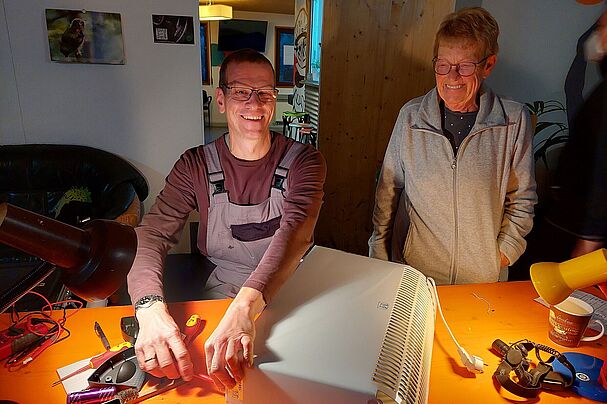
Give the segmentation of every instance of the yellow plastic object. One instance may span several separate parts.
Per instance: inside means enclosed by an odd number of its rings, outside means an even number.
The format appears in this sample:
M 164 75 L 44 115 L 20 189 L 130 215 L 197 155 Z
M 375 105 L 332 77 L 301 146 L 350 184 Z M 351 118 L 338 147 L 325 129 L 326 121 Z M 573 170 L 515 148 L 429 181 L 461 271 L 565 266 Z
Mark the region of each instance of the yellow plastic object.
M 567 298 L 574 290 L 590 286 L 607 281 L 607 249 L 603 248 L 576 258 L 560 263 L 537 263 L 532 265 L 530 271 L 531 279 L 536 290 L 543 299 L 550 304 L 558 304 Z

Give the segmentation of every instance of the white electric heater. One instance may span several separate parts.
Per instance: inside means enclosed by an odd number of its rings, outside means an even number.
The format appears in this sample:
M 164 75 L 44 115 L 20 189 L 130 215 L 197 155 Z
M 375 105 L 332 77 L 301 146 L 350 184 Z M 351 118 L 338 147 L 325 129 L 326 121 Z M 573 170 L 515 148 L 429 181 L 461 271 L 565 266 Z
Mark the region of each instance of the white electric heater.
M 430 365 L 434 330 L 434 316 L 432 298 L 424 276 L 411 267 L 316 246 L 304 259 L 293 276 L 285 284 L 258 319 L 255 346 L 255 367 L 246 371 L 244 382 L 236 389 L 225 393 L 229 404 L 312 404 L 349 404 L 374 402 L 379 390 L 398 403 L 427 403 Z

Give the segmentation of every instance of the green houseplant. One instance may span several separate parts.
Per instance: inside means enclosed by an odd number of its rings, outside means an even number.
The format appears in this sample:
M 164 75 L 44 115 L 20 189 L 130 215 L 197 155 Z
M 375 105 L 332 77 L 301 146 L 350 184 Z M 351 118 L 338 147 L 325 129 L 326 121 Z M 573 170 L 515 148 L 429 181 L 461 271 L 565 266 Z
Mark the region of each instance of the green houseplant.
M 545 114 L 560 112 L 566 116 L 566 107 L 560 102 L 556 100 L 551 100 L 545 101 L 539 100 L 532 103 L 525 103 L 532 115 L 532 122 L 535 126 L 534 139 L 539 138 L 541 133 L 542 139 L 534 141 L 534 157 L 536 161 L 542 159 L 545 164 L 548 165 L 547 156 L 548 149 L 556 145 L 566 143 L 568 139 L 568 128 L 567 124 L 553 120 L 541 120 Z
M 554 198 L 553 194 L 558 187 L 557 180 L 555 173 L 562 148 L 568 140 L 568 127 L 566 123 L 566 108 L 562 103 L 556 100 L 551 100 L 545 101 L 539 100 L 531 103 L 525 103 L 532 115 L 532 123 L 535 127 L 534 134 L 533 150 L 535 162 L 535 173 L 539 206 L 537 207 L 545 206 L 550 200 Z

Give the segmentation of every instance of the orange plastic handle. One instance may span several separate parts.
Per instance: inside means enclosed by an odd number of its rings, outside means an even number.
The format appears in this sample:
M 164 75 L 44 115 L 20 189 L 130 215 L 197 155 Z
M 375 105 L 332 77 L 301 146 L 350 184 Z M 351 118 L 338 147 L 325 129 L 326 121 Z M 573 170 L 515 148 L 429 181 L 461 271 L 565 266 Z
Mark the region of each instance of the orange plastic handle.
M 112 347 L 107 351 L 94 357 L 90 361 L 90 368 L 97 368 L 103 363 L 110 358 L 119 353 L 131 347 L 131 343 L 127 342 L 124 342 L 116 346 Z

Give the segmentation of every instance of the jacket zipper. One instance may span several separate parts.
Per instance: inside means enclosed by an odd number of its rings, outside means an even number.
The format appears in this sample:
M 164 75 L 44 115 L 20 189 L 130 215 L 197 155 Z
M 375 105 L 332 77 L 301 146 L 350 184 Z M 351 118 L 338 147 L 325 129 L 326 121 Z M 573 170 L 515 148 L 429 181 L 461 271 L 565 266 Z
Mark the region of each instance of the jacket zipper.
M 447 143 L 453 157 L 451 166 L 453 174 L 453 203 L 454 225 L 454 234 L 453 249 L 451 257 L 451 266 L 449 272 L 449 276 L 450 284 L 455 284 L 457 276 L 457 262 L 456 257 L 458 246 L 458 218 L 457 195 L 457 160 L 458 156 L 468 142 L 470 138 L 486 130 L 503 127 L 507 127 L 509 125 L 497 125 L 499 126 L 486 127 L 471 133 L 466 136 L 458 148 L 456 153 L 453 152 L 453 149 L 447 138 L 444 134 L 430 130 L 410 127 L 411 130 L 418 130 L 443 137 Z
M 454 284 L 457 276 L 457 265 L 456 257 L 458 249 L 458 223 L 457 190 L 457 154 L 455 154 L 453 158 L 451 166 L 452 170 L 453 178 L 453 203 L 454 225 L 454 237 L 452 257 L 451 261 L 450 278 L 450 284 Z

